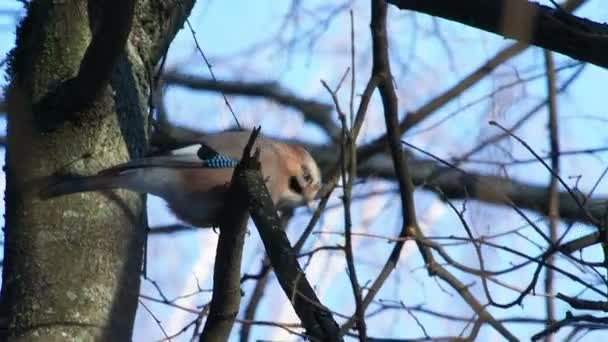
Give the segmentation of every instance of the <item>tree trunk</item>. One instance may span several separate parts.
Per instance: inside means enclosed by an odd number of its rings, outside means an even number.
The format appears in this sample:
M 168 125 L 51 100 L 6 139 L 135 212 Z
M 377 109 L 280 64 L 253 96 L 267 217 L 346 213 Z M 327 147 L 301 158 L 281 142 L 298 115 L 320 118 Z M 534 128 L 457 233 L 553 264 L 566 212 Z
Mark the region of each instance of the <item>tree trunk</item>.
M 16 341 L 44 341 L 87 340 L 130 341 L 138 298 L 146 224 L 145 199 L 142 195 L 122 190 L 103 193 L 82 193 L 44 201 L 37 198 L 37 192 L 46 177 L 55 173 L 90 174 L 132 158 L 141 157 L 147 149 L 148 133 L 147 99 L 149 74 L 190 11 L 194 1 L 141 0 L 137 2 L 130 38 L 112 70 L 109 83 L 101 88 L 92 106 L 79 113 L 76 119 L 59 123 L 52 132 L 41 132 L 37 121 L 47 113 L 36 113 L 31 107 L 59 83 L 76 75 L 82 58 L 91 39 L 90 19 L 93 9 L 84 1 L 64 1 L 40 0 L 30 3 L 27 15 L 17 34 L 17 48 L 12 52 L 10 70 L 11 82 L 8 92 L 8 129 L 5 249 L 3 274 L 2 311 L 8 322 L 8 339 Z

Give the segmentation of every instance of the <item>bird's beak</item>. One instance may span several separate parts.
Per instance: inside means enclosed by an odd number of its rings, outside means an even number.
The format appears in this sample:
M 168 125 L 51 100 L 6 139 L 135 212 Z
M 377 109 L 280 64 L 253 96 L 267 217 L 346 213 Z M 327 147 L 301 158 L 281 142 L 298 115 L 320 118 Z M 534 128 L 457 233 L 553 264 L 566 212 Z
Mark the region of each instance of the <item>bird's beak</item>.
M 309 187 L 303 190 L 303 198 L 305 203 L 308 207 L 311 212 L 315 212 L 317 210 L 318 206 L 318 205 L 315 201 L 317 197 L 317 193 L 316 189 Z
M 314 212 L 316 211 L 318 206 L 317 205 L 315 202 L 311 201 L 307 201 L 306 204 L 311 211 Z

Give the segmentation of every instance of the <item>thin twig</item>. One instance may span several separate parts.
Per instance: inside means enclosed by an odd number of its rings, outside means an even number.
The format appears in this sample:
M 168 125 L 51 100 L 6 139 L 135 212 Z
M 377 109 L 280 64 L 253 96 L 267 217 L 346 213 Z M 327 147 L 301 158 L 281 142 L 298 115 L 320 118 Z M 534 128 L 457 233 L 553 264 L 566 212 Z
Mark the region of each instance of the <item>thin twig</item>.
M 559 163 L 560 154 L 557 110 L 556 87 L 556 75 L 553 57 L 550 51 L 544 49 L 544 56 L 546 68 L 547 80 L 547 93 L 548 101 L 550 146 L 551 148 L 551 168 L 558 176 L 560 172 Z M 559 206 L 559 202 L 558 183 L 556 177 L 551 176 L 549 188 L 549 207 L 548 211 L 549 225 L 549 234 L 552 245 L 557 243 L 558 236 Z M 546 313 L 548 324 L 552 324 L 555 318 L 555 302 L 553 297 L 554 289 L 554 272 L 549 266 L 546 270 L 545 281 L 545 293 L 548 294 L 546 301 Z M 553 265 L 555 259 L 553 254 L 547 258 L 546 263 L 549 265 Z M 546 335 L 546 342 L 552 342 L 552 335 Z
M 589 221 L 597 225 L 599 220 L 592 216 L 584 205 L 579 198 L 563 179 L 533 150 L 525 141 L 502 126 L 495 121 L 490 121 L 489 124 L 495 126 L 499 127 L 505 133 L 517 140 L 521 144 L 549 171 L 551 175 L 559 181 L 559 182 L 568 192 L 581 211 L 583 213 L 588 217 Z
M 211 64 L 204 53 L 198 42 L 196 37 L 196 33 L 193 28 L 189 20 L 186 18 L 186 22 L 191 32 L 191 34 L 195 43 L 196 48 L 205 62 L 208 69 L 213 80 L 217 83 L 217 79 L 214 72 Z M 233 118 L 238 128 L 242 128 L 238 119 L 226 95 L 222 92 L 223 99 Z
M 341 142 L 340 146 L 341 156 L 341 174 L 343 189 L 342 199 L 344 211 L 344 219 L 345 253 L 348 275 L 355 300 L 355 316 L 357 317 L 356 326 L 358 330 L 360 342 L 367 341 L 367 336 L 365 320 L 365 309 L 362 302 L 361 290 L 358 279 L 355 265 L 351 231 L 352 227 L 351 204 L 353 181 L 356 176 L 356 153 L 352 138 L 352 133 L 349 129 L 346 120 L 346 115 L 341 111 L 337 95 L 337 89 L 332 91 L 326 83 L 322 80 L 322 84 L 331 95 L 338 113 L 342 128 Z
M 171 341 L 171 340 L 163 326 L 161 322 L 147 306 L 147 305 L 140 300 L 138 300 L 140 304 L 150 315 L 157 324 L 165 337 L 165 338 L 167 341 Z

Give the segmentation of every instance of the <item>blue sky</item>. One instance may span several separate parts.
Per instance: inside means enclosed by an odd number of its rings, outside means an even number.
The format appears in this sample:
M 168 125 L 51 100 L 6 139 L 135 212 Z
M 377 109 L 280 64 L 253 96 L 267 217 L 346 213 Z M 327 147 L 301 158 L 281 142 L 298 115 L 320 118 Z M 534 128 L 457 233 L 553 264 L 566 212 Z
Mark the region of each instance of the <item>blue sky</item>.
M 322 1 L 304 2 L 298 30 L 291 24 L 281 28 L 289 4 L 272 1 L 241 1 L 230 3 L 213 1 L 198 3 L 190 18 L 200 44 L 212 63 L 217 78 L 249 81 L 272 80 L 301 96 L 331 103 L 329 95 L 321 86 L 320 79 L 334 86 L 350 64 L 349 7 L 354 10 L 357 56 L 356 92 L 361 92 L 370 73 L 369 9 L 367 2 L 348 3 L 331 20 L 325 20 L 326 11 L 315 11 L 325 5 Z M 460 25 L 390 8 L 389 24 L 393 70 L 402 112 L 415 109 L 454 84 L 488 58 L 512 41 Z M 486 124 L 491 118 L 507 126 L 545 97 L 545 78 L 541 78 L 503 91 L 489 99 L 460 112 L 457 117 L 430 131 L 405 137 L 412 143 L 442 157 L 456 156 L 474 146 L 482 138 L 497 133 L 497 129 Z M 210 289 L 216 236 L 211 230 L 149 238 L 149 274 L 170 298 L 196 290 L 197 277 L 203 288 Z M 608 72 L 588 64 L 579 79 L 559 98 L 560 136 L 563 150 L 605 146 L 607 141 L 603 123 L 597 117 L 605 119 L 605 88 Z M 443 312 L 471 316 L 471 311 L 453 290 L 427 276 L 417 250 L 408 244 L 398 267 L 376 298 L 413 305 L 421 304 Z M 207 131 L 215 131 L 231 127 L 234 123 L 220 96 L 176 87 L 167 90 L 166 103 L 170 120 L 175 124 Z M 323 143 L 327 140 L 319 129 L 303 122 L 299 113 L 261 100 L 229 97 L 242 124 L 249 126 L 261 124 L 266 134 Z M 530 48 L 435 114 L 418 128 L 423 128 L 504 84 L 542 73 L 543 55 L 539 48 Z M 324 303 L 337 312 L 350 315 L 353 311 L 352 297 L 343 259 L 338 253 L 315 256 L 307 266 L 307 273 Z M 398 232 L 401 221 L 399 202 L 394 195 L 385 195 L 355 204 L 355 231 L 392 236 Z M 433 194 L 417 190 L 416 203 L 425 234 L 432 236 L 464 235 L 456 215 Z M 491 234 L 512 229 L 524 223 L 512 210 L 468 201 L 466 218 L 478 234 Z M 177 35 L 168 55 L 167 68 L 204 76 L 209 76 L 206 66 L 195 50 L 190 30 L 184 29 Z M 392 311 L 369 319 L 370 336 L 402 338 L 425 336 L 406 311 Z M 374 279 L 392 247 L 383 240 L 355 238 L 359 278 L 363 283 Z M 578 186 L 588 191 L 606 166 L 606 155 L 562 157 L 562 174 L 573 186 L 572 176 L 581 176 Z M 277 283 L 273 281 L 256 316 L 262 320 L 297 321 Z M 548 152 L 545 109 L 516 132 L 539 152 Z M 194 316 L 183 311 L 144 300 L 169 333 L 175 333 Z M 22 8 L 16 0 L 0 4 L 0 59 L 14 46 L 14 21 L 1 10 Z M 490 309 L 497 317 L 543 317 L 545 300 L 541 297 L 525 298 L 523 305 L 506 311 Z M 547 184 L 550 176 L 538 163 L 507 168 L 510 177 L 535 184 Z M 134 341 L 147 341 L 163 338 L 158 325 L 144 310 L 138 310 Z M 263 253 L 256 230 L 253 226 L 247 240 L 243 268 L 244 272 L 256 273 Z M 378 98 L 374 97 L 360 141 L 367 141 L 385 132 Z M 464 324 L 438 320 L 421 314 L 417 316 L 432 335 L 460 334 Z M 161 199 L 149 198 L 149 216 L 152 227 L 176 222 Z M 608 8 L 593 0 L 576 13 L 603 23 L 608 17 Z M 327 211 L 317 231 L 337 231 L 343 228 L 340 208 Z M 290 341 L 296 339 L 277 328 L 253 327 L 253 338 Z M 487 263 L 496 270 L 516 260 L 510 254 L 484 248 Z M 309 219 L 307 211 L 299 209 L 287 232 L 293 242 Z M 499 241 L 511 247 L 534 254 L 540 252 L 528 241 L 516 235 Z M 342 237 L 329 234 L 315 234 L 304 250 L 327 244 L 343 243 Z M 500 279 L 516 287 L 525 287 L 534 268 L 526 269 Z M 323 33 L 311 44 L 305 37 L 293 46 L 280 44 L 281 39 L 306 31 Z M 455 259 L 476 267 L 471 246 L 449 249 Z M 393 183 L 370 181 L 357 186 L 356 193 L 395 188 Z M 211 295 L 204 293 L 178 301 L 181 306 L 193 308 L 208 301 Z M 529 158 L 530 154 L 513 140 L 500 144 L 516 157 Z M 528 337 L 539 330 L 539 325 L 511 326 L 519 337 Z M 498 302 L 514 299 L 514 291 L 491 285 Z M 453 271 L 464 283 L 477 280 L 471 291 L 484 302 L 478 279 Z M 581 288 L 558 276 L 559 289 L 573 295 Z M 476 157 L 495 160 L 505 156 L 495 148 L 487 148 Z M 503 174 L 498 168 L 469 164 L 465 168 L 491 174 Z M 483 327 L 479 340 L 500 340 L 500 336 L 491 328 Z M 158 297 L 151 285 L 144 282 L 141 293 Z M 569 68 L 559 73 L 558 80 L 563 82 L 576 68 Z M 586 258 L 598 258 L 600 249 L 592 248 L 584 253 Z M 574 61 L 556 54 L 556 65 L 566 65 Z M 586 226 L 575 228 L 572 238 L 590 231 Z M 608 194 L 608 188 L 603 181 L 595 192 L 599 195 Z M 438 30 L 450 43 L 447 50 L 435 34 Z M 542 241 L 528 228 L 522 234 L 537 242 Z M 608 333 L 597 332 L 587 335 L 586 339 L 608 337 Z M 562 318 L 567 307 L 558 301 L 558 318 Z M 344 87 L 339 98 L 346 105 L 348 89 Z M 188 341 L 189 331 L 174 341 Z M 252 284 L 244 284 L 243 291 L 250 293 Z M 574 269 L 565 262 L 560 262 L 565 269 Z M 247 49 L 261 45 L 254 53 Z M 340 203 L 337 195 L 331 203 Z M 239 324 L 232 337 L 238 336 Z

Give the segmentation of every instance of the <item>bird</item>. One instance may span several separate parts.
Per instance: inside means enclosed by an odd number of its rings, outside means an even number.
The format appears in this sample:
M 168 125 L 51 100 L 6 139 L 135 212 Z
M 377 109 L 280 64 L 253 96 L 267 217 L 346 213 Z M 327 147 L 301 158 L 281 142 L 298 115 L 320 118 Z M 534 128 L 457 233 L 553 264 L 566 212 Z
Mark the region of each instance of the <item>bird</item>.
M 160 155 L 154 155 L 129 161 L 100 171 L 96 175 L 84 176 L 72 176 L 52 182 L 43 188 L 39 194 L 43 200 L 83 192 L 123 189 L 155 195 L 165 200 L 172 211 L 179 219 L 191 225 L 203 228 L 217 226 L 221 209 L 235 168 L 251 133 L 244 131 L 225 131 L 201 136 L 196 139 L 196 144 L 168 151 Z M 261 171 L 274 204 L 279 208 L 291 208 L 304 204 L 314 207 L 313 202 L 322 184 L 321 173 L 315 160 L 306 149 L 299 145 L 285 143 L 260 135 L 256 140 L 253 150 L 260 148 L 260 157 Z

